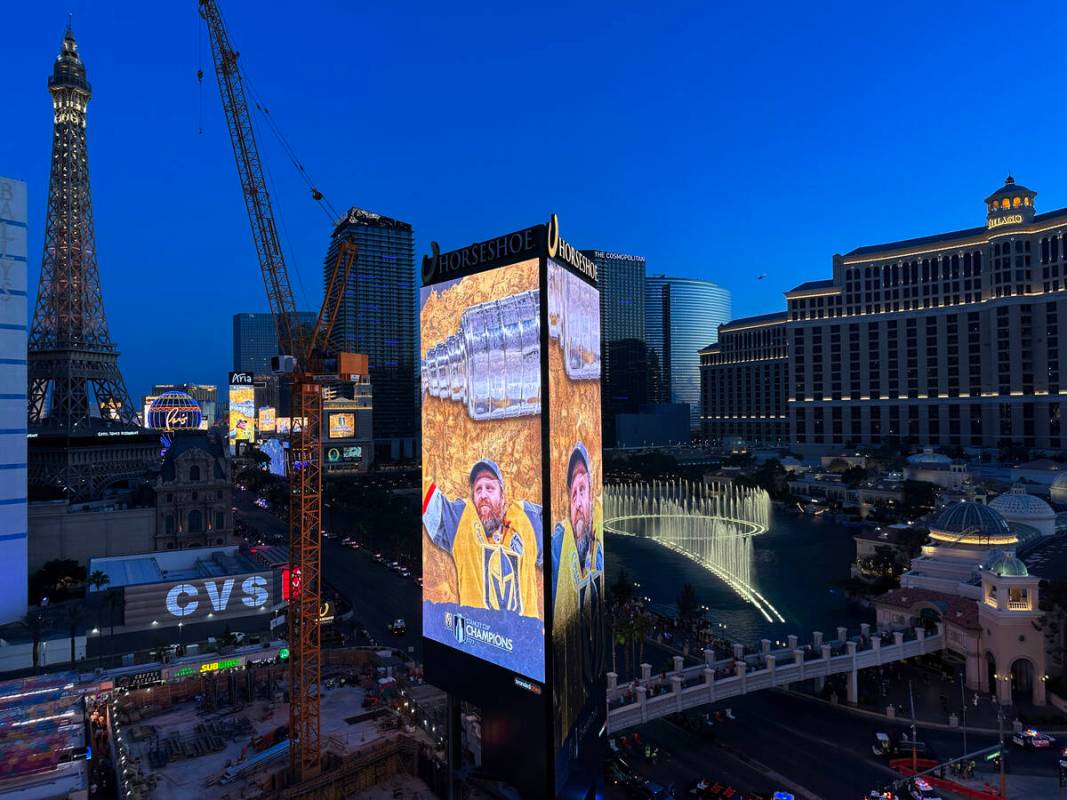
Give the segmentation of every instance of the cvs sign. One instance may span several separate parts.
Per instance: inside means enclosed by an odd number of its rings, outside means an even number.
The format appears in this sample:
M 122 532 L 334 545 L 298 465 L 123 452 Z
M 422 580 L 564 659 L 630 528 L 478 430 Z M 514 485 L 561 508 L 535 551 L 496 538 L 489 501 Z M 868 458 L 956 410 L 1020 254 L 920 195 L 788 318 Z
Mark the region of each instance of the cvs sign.
M 225 613 L 232 602 L 241 604 L 233 608 L 234 612 L 261 608 L 268 603 L 267 577 L 257 575 L 246 577 L 241 581 L 239 598 L 232 598 L 237 581 L 236 577 L 217 580 L 203 580 L 200 584 L 184 583 L 173 586 L 166 594 L 166 609 L 172 616 L 180 618 L 189 617 L 200 611 L 202 616 L 209 613 L 220 614 Z

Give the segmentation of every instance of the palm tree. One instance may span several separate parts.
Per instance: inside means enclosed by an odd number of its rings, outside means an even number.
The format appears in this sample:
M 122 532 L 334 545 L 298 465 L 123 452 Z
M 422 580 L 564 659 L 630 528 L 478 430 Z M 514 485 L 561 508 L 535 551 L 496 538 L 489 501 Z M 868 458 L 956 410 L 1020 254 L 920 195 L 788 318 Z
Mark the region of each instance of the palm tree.
M 84 614 L 84 607 L 79 603 L 73 602 L 66 605 L 66 613 L 65 622 L 67 623 L 70 640 L 70 661 L 72 668 L 76 662 L 76 637 L 79 625 L 81 624 Z
M 40 644 L 44 627 L 45 619 L 44 613 L 39 610 L 26 614 L 20 622 L 32 636 L 32 653 L 33 670 L 36 674 L 39 670 L 40 650 Z
M 101 570 L 95 570 L 87 577 L 87 582 L 98 594 L 105 585 L 110 584 L 110 576 Z M 97 627 L 99 627 L 99 604 L 97 606 Z
M 114 613 L 117 608 L 121 607 L 122 603 L 122 595 L 115 589 L 108 589 L 106 597 L 106 602 L 108 607 L 109 623 L 110 628 L 109 639 L 109 651 L 113 639 L 115 622 L 114 621 Z

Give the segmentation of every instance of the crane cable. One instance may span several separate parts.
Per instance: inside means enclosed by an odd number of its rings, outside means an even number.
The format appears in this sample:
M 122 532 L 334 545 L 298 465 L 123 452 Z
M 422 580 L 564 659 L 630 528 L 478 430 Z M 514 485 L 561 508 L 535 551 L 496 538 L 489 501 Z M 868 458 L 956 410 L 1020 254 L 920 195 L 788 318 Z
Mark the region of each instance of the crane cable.
M 304 181 L 310 192 L 313 199 L 317 201 L 332 224 L 336 223 L 340 215 L 330 202 L 316 186 L 298 156 L 295 150 L 276 122 L 267 105 L 260 97 L 250 76 L 242 69 L 242 75 L 246 81 L 255 106 L 267 123 L 268 127 L 280 145 L 293 166 Z

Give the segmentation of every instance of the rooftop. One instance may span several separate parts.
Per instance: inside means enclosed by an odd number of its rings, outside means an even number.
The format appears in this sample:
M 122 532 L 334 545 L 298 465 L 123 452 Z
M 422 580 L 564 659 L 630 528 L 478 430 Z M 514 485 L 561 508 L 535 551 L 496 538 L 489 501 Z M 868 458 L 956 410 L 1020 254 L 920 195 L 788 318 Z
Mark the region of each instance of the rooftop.
M 110 581 L 103 589 L 195 578 L 209 578 L 253 572 L 261 569 L 261 565 L 236 545 L 223 547 L 209 547 L 92 559 L 87 570 L 90 575 L 98 569 L 108 575 Z M 95 587 L 90 587 L 90 591 L 95 591 Z
M 333 236 L 337 236 L 342 231 L 350 226 L 389 228 L 405 231 L 412 231 L 412 224 L 356 207 L 352 207 L 336 222 Z
M 921 603 L 932 605 L 940 612 L 943 621 L 969 630 L 980 630 L 977 603 L 971 599 L 920 588 L 902 588 L 893 590 L 875 599 L 875 603 L 909 610 Z
M 719 326 L 720 332 L 729 331 L 736 327 L 744 327 L 756 325 L 779 323 L 785 323 L 788 319 L 788 313 L 784 311 L 770 313 L 738 318 L 732 320 Z
M 1046 580 L 1062 580 L 1067 579 L 1067 535 L 1059 534 L 1054 536 L 1046 537 L 1028 552 L 1023 559 L 1030 573 Z
M 823 279 L 825 280 L 809 281 L 801 284 L 788 291 L 787 294 L 798 292 L 809 291 L 819 289 L 832 288 L 834 287 L 834 283 L 833 279 Z

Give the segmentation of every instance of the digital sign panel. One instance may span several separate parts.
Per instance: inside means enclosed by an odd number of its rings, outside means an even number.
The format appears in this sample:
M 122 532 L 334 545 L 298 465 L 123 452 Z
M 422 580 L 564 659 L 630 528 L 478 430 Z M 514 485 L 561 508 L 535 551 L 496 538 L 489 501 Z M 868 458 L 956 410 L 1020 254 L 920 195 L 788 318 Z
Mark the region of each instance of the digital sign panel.
M 429 639 L 537 681 L 544 681 L 544 602 L 541 433 L 540 260 L 533 259 L 424 287 L 420 293 L 420 313 L 423 403 L 422 422 L 423 451 L 422 502 L 423 543 L 423 635 Z
M 212 619 L 224 619 L 269 610 L 272 579 L 270 572 L 224 577 L 203 579 L 199 578 L 178 582 L 128 586 L 124 590 L 124 623 L 127 628 L 144 627 L 154 625 L 176 625 L 180 622 L 187 624 Z
M 263 407 L 258 410 L 258 424 L 260 433 L 271 433 L 276 431 L 276 413 L 274 407 Z
M 356 434 L 355 412 L 334 412 L 328 414 L 328 434 L 331 439 L 353 438 Z
M 291 417 L 276 417 L 276 432 L 280 435 L 289 435 L 291 430 Z
M 236 452 L 239 442 L 252 443 L 255 439 L 256 416 L 254 378 L 251 373 L 239 372 L 231 372 L 229 390 L 229 438 L 231 453 Z
M 550 575 L 549 585 L 553 612 L 552 616 L 554 744 L 557 752 L 556 780 L 558 792 L 569 771 L 569 763 L 596 721 L 602 696 L 597 690 L 603 679 L 605 669 L 603 487 L 601 404 L 600 306 L 597 288 L 550 259 L 547 266 L 549 336 L 548 369 L 551 536 Z

